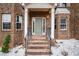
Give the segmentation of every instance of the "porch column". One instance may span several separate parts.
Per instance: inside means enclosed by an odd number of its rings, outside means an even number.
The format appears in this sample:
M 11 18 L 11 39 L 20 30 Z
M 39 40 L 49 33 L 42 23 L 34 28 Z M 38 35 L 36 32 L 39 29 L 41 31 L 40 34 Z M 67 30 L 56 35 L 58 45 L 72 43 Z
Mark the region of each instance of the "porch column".
M 55 19 L 54 12 L 54 8 L 52 8 L 51 11 L 51 39 L 54 39 L 54 17 Z
M 28 10 L 29 9 L 25 8 L 25 16 L 24 27 L 24 36 L 26 39 L 28 28 Z

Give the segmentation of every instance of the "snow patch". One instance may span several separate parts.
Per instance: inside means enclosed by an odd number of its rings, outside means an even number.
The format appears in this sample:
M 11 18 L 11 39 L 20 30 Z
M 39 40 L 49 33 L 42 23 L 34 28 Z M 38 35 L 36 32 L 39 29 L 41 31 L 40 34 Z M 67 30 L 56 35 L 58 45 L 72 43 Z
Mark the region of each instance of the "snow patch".
M 16 47 L 12 49 L 11 49 L 9 53 L 6 53 L 0 52 L 0 56 L 24 56 L 25 54 L 25 48 L 21 45 Z
M 69 40 L 56 40 L 57 42 L 57 46 L 60 46 L 58 47 L 53 47 L 52 45 L 51 50 L 53 54 L 53 56 L 63 56 L 62 52 L 68 53 L 68 56 L 79 56 L 79 40 L 76 40 L 73 39 Z

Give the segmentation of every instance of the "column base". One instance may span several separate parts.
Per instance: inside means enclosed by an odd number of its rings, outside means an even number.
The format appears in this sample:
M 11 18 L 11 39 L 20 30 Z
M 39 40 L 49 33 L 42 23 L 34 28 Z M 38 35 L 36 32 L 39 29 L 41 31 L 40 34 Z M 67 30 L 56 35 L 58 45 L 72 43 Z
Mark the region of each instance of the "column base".
M 51 39 L 50 42 L 51 47 L 52 46 L 56 46 L 56 42 L 57 43 L 55 39 Z

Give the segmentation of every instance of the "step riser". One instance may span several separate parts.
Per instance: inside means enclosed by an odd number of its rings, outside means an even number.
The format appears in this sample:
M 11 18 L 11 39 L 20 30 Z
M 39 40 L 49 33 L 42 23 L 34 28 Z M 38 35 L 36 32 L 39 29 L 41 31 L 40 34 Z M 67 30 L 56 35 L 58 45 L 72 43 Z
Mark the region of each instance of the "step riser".
M 40 40 L 38 39 L 42 40 L 47 38 L 45 38 L 35 37 L 31 39 L 37 39 Z
M 37 43 L 42 42 L 50 42 L 46 40 L 31 40 L 28 42 L 39 42 Z
M 51 50 L 47 49 L 27 49 L 27 52 L 49 52 Z
M 33 35 L 32 39 L 46 39 L 46 37 L 34 36 Z
M 26 46 L 28 47 L 49 47 L 49 45 L 36 45 L 31 44 L 31 45 Z
M 44 52 L 46 53 L 40 52 L 27 52 L 28 55 L 49 55 L 51 53 L 49 52 Z
M 39 43 L 41 42 L 30 42 L 27 44 L 50 44 L 46 42 L 42 43 L 44 42 Z
M 37 44 L 42 45 L 40 44 L 46 45 L 51 43 L 48 42 L 28 42 L 28 46 L 30 44 L 36 44 L 39 45 Z
M 28 47 L 28 49 L 49 49 L 49 47 Z
M 49 43 L 49 41 L 30 41 L 27 43 Z
M 32 40 L 28 40 L 31 41 L 49 41 L 45 39 L 30 39 Z

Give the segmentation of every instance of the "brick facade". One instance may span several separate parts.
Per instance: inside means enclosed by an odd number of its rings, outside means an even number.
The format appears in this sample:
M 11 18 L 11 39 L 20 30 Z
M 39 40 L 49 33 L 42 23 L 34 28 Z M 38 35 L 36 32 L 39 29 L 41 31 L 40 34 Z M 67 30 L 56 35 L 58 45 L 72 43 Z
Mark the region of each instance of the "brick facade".
M 55 21 L 56 19 L 56 27 L 55 34 L 56 38 L 54 39 L 69 39 L 70 37 L 70 31 L 69 27 L 70 19 L 70 14 L 57 14 L 56 17 Z M 60 22 L 62 18 L 66 18 L 67 26 L 66 24 L 67 28 L 66 30 L 61 30 L 60 25 L 61 22 Z M 56 37 L 56 35 L 57 35 L 57 36 Z
M 13 47 L 20 44 L 23 44 L 24 36 L 24 10 L 22 6 L 23 5 L 16 3 L 18 4 L 9 4 L 5 3 L 7 4 L 0 4 L 0 46 L 2 46 L 3 39 L 4 39 L 6 35 L 10 34 L 11 36 L 11 40 L 12 40 L 10 44 L 10 47 Z M 78 21 L 79 17 L 79 4 L 75 3 L 77 4 L 72 4 L 71 2 L 71 6 L 68 8 L 70 12 L 70 14 L 62 14 L 64 13 L 60 14 L 55 14 L 55 19 L 56 17 L 55 21 L 56 19 L 56 28 L 54 33 L 55 35 L 55 39 L 67 39 L 74 38 L 79 39 L 79 19 Z M 50 8 L 46 11 L 31 11 L 29 8 L 28 19 L 28 26 L 29 24 L 28 28 L 30 28 L 30 32 L 33 33 L 31 32 L 32 30 L 32 17 L 45 17 L 46 19 L 46 34 L 48 31 L 51 35 L 50 31 L 51 33 L 51 17 Z M 10 13 L 11 15 L 11 29 L 8 31 L 3 31 L 2 28 L 2 14 L 4 13 Z M 17 14 L 18 16 L 22 16 L 23 20 L 22 26 L 22 30 L 18 30 L 17 32 L 16 27 L 16 18 Z M 66 17 L 67 19 L 67 30 L 60 30 L 60 21 L 62 17 Z
M 73 36 L 74 38 L 79 39 L 79 4 L 77 3 L 71 3 L 71 9 L 70 7 L 71 14 L 71 18 L 70 16 L 71 22 L 70 21 L 71 27 L 70 25 L 71 28 L 71 32 L 72 30 Z
M 16 15 L 22 15 L 23 17 L 23 9 L 21 5 L 19 4 L 10 4 L 6 3 L 4 4 L 0 4 L 0 46 L 2 46 L 2 43 L 6 35 L 7 36 L 9 33 L 11 36 L 11 40 L 10 47 L 13 47 L 17 45 L 13 43 L 17 42 L 16 41 L 16 40 L 21 41 L 16 43 L 19 43 L 17 44 L 23 43 L 23 30 L 16 31 L 16 27 L 15 24 L 16 26 L 15 20 L 16 22 Z M 2 28 L 2 14 L 4 13 L 10 13 L 11 15 L 11 29 L 8 31 L 3 31 Z M 19 33 L 18 34 L 18 32 L 19 32 Z M 19 39 L 20 40 L 18 40 L 18 39 Z

